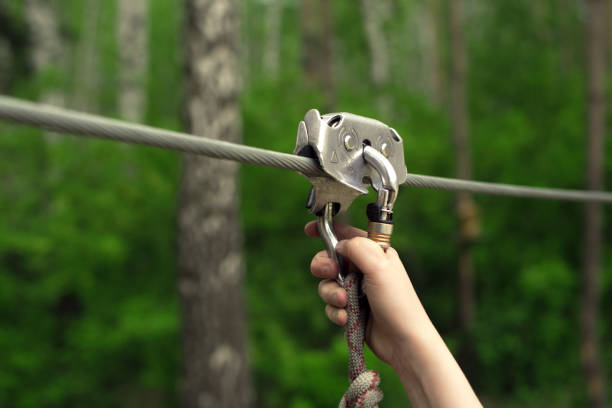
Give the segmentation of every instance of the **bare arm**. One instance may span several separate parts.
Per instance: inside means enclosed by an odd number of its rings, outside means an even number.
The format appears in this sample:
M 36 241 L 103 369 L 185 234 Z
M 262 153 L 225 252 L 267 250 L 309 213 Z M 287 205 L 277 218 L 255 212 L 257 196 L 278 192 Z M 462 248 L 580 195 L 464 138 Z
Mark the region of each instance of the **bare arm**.
M 482 407 L 465 376 L 426 313 L 395 250 L 391 248 L 384 251 L 376 244 L 366 238 L 366 232 L 338 223 L 335 229 L 340 240 L 336 250 L 364 274 L 364 285 L 371 311 L 367 329 L 366 340 L 369 346 L 380 359 L 391 365 L 399 376 L 414 406 L 438 408 L 455 407 Z M 313 275 L 324 279 L 319 286 L 319 293 L 326 304 L 326 314 L 331 321 L 340 325 L 346 324 L 346 292 L 334 281 L 339 271 L 337 266 L 323 250 L 312 259 L 311 268 Z M 305 229 L 307 235 L 317 237 L 316 223 L 308 223 Z

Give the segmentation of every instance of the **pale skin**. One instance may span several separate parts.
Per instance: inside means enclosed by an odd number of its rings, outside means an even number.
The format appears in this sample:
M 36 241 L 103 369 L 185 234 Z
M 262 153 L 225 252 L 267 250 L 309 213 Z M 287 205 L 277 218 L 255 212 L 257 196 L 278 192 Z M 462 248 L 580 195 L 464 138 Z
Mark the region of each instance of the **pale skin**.
M 366 232 L 347 225 L 336 223 L 335 229 L 338 239 L 337 252 L 363 273 L 363 283 L 371 311 L 366 334 L 366 341 L 377 357 L 392 367 L 400 378 L 413 406 L 417 408 L 425 407 L 430 408 L 482 407 L 464 374 L 426 313 L 415 291 L 407 273 L 396 251 L 392 247 L 384 250 L 377 244 L 367 238 Z M 325 314 L 334 323 L 343 327 L 347 321 L 346 311 L 347 293 L 337 284 L 338 266 L 323 250 L 315 255 L 311 263 L 311 273 L 322 280 L 317 291 L 326 304 Z M 319 237 L 316 222 L 310 222 L 305 227 L 306 234 L 311 237 Z

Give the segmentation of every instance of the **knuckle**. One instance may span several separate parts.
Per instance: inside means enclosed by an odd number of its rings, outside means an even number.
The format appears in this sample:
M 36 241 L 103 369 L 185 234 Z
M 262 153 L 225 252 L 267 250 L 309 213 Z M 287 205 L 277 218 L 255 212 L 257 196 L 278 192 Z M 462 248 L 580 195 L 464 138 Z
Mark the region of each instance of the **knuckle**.
M 326 305 L 325 310 L 326 315 L 330 321 L 337 325 L 344 325 L 342 317 L 344 311 L 341 309 L 334 307 L 330 305 Z
M 332 281 L 328 279 L 325 279 L 320 282 L 318 287 L 318 291 L 321 298 L 326 302 L 332 297 L 333 291 L 332 287 L 335 282 Z
M 340 309 L 338 310 L 337 319 L 337 323 L 338 325 L 342 325 L 346 324 L 347 318 L 346 310 L 344 309 Z
M 318 287 L 318 292 L 321 297 L 323 297 L 323 295 L 324 287 L 327 281 L 325 280 L 323 280 L 319 282 Z
M 386 258 L 398 258 L 399 256 L 396 250 L 392 247 L 389 247 L 385 249 Z
M 383 253 L 380 247 L 373 241 L 365 237 L 356 237 L 347 241 L 346 245 L 346 249 L 347 255 L 351 258 L 355 257 L 366 252 L 367 252 L 368 256 L 375 260 L 380 260 L 385 257 L 381 255 L 384 254 Z
M 326 260 L 326 258 L 325 258 L 319 254 L 316 254 L 311 261 L 310 266 L 311 271 L 313 272 L 319 269 L 325 264 Z
M 329 257 L 326 251 L 325 250 L 321 250 L 315 254 L 315 258 L 322 259 L 328 259 Z
M 334 321 L 335 313 L 335 312 L 332 307 L 333 306 L 327 305 L 325 307 L 325 311 L 326 315 L 330 320 Z
M 345 290 L 339 287 L 338 287 L 334 293 L 334 299 L 338 307 L 344 307 L 346 304 L 346 294 Z
M 345 244 L 346 251 L 349 257 L 352 257 L 360 251 L 363 246 L 363 242 L 361 241 L 365 239 L 366 238 L 360 237 L 355 237 L 348 240 L 347 241 L 346 246 Z
M 373 243 L 375 245 L 373 241 L 365 237 L 356 237 L 351 240 L 352 242 L 353 240 L 353 250 L 357 250 L 361 251 L 372 247 Z

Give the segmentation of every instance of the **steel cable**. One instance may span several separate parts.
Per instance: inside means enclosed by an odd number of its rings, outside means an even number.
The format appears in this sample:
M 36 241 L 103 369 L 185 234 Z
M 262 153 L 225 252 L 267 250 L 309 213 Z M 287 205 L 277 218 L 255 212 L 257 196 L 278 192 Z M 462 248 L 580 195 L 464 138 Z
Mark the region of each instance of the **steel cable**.
M 199 137 L 178 132 L 155 128 L 73 111 L 55 107 L 28 102 L 0 95 L 0 118 L 57 132 L 64 132 L 81 136 L 93 137 L 149 146 L 170 150 L 203 155 L 210 157 L 297 171 L 310 175 L 325 175 L 314 160 L 307 158 L 203 137 Z
M 201 137 L 102 117 L 20 100 L 12 97 L 0 96 L 0 119 L 37 127 L 53 131 L 156 147 L 164 149 L 203 155 L 210 157 L 297 171 L 307 176 L 325 176 L 316 161 L 309 158 Z M 577 201 L 588 201 L 612 203 L 612 193 L 605 192 L 543 188 L 453 179 L 409 173 L 403 186 L 430 189 L 454 191 L 465 191 L 471 193 Z

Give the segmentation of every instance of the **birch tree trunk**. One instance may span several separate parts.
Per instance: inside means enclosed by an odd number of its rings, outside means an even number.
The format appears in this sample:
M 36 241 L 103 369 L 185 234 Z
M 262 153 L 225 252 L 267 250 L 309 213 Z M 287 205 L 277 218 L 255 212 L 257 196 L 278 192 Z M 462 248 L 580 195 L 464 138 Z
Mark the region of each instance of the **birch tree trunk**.
M 384 31 L 383 26 L 385 22 L 389 17 L 390 11 L 390 3 L 386 0 L 361 0 L 361 7 L 364 26 L 370 54 L 370 65 L 371 79 L 377 91 L 377 102 L 382 113 L 388 113 L 390 110 L 390 102 L 385 95 L 385 88 L 389 81 L 390 76 L 389 63 L 389 53 L 387 40 Z
M 145 85 L 149 58 L 148 53 L 149 49 L 148 32 L 149 27 L 148 0 L 118 0 L 117 40 L 119 59 L 119 112 L 124 119 L 134 122 L 143 122 L 146 106 L 146 89 Z
M 466 87 L 467 65 L 467 52 L 464 37 L 464 13 L 462 0 L 450 0 L 451 36 L 451 59 L 452 71 L 451 78 L 453 133 L 453 139 L 455 151 L 456 175 L 459 179 L 471 179 L 471 151 L 469 133 Z M 464 341 L 459 355 L 465 369 L 470 370 L 472 351 L 470 346 L 469 335 L 475 319 L 474 266 L 473 261 L 472 246 L 479 233 L 479 227 L 477 211 L 474 201 L 469 193 L 461 192 L 456 195 L 456 207 L 459 223 L 458 279 L 459 283 L 459 310 L 461 327 L 464 334 Z
M 47 0 L 26 0 L 24 4 L 25 6 L 25 12 L 30 38 L 30 62 L 33 68 L 35 74 L 40 74 L 54 70 L 63 71 L 66 54 L 62 40 L 60 35 L 54 2 Z M 57 106 L 64 106 L 65 102 L 64 93 L 60 90 L 58 86 L 53 86 L 42 91 L 39 99 L 41 102 Z
M 330 0 L 300 0 L 300 7 L 302 65 L 306 76 L 306 80 L 312 85 L 323 90 L 325 96 L 324 111 L 332 111 L 335 104 L 336 95 L 333 77 L 333 55 L 332 48 L 333 44 L 331 2 Z
M 590 406 L 594 408 L 604 407 L 606 403 L 605 381 L 601 361 L 601 354 L 598 336 L 599 308 L 599 291 L 601 267 L 602 235 L 602 209 L 599 203 L 587 203 L 585 210 L 585 231 L 581 323 L 581 354 L 584 373 L 587 385 Z M 606 5 L 604 0 L 586 0 L 586 19 L 587 97 L 587 124 L 588 128 L 587 155 L 587 189 L 592 190 L 603 190 L 604 184 L 605 93 L 605 21 Z
M 246 324 L 243 291 L 243 264 L 238 206 L 237 163 L 191 155 L 184 155 L 178 219 L 179 279 L 179 292 L 182 304 L 183 376 L 181 399 L 183 408 L 228 407 L 249 407 L 251 399 L 249 371 L 246 353 Z M 233 0 L 186 0 L 185 26 L 186 64 L 187 81 L 184 106 L 187 129 L 194 134 L 234 142 L 240 141 L 239 77 L 238 54 L 238 6 Z
M 378 86 L 385 85 L 389 79 L 389 56 L 386 37 L 383 29 L 383 25 L 388 16 L 388 4 L 386 0 L 361 0 L 362 12 L 365 31 L 371 57 L 370 62 L 371 78 L 373 83 Z
M 280 50 L 281 28 L 282 4 L 282 0 L 271 0 L 268 6 L 266 22 L 266 34 L 264 54 L 264 67 L 266 75 L 271 78 L 276 78 L 278 75 L 280 63 Z
M 76 71 L 75 86 L 73 91 L 71 104 L 79 110 L 87 112 L 99 113 L 99 91 L 100 87 L 99 54 L 98 38 L 100 23 L 101 8 L 104 0 L 86 0 L 83 10 L 83 26 L 76 52 L 76 59 L 78 66 Z

